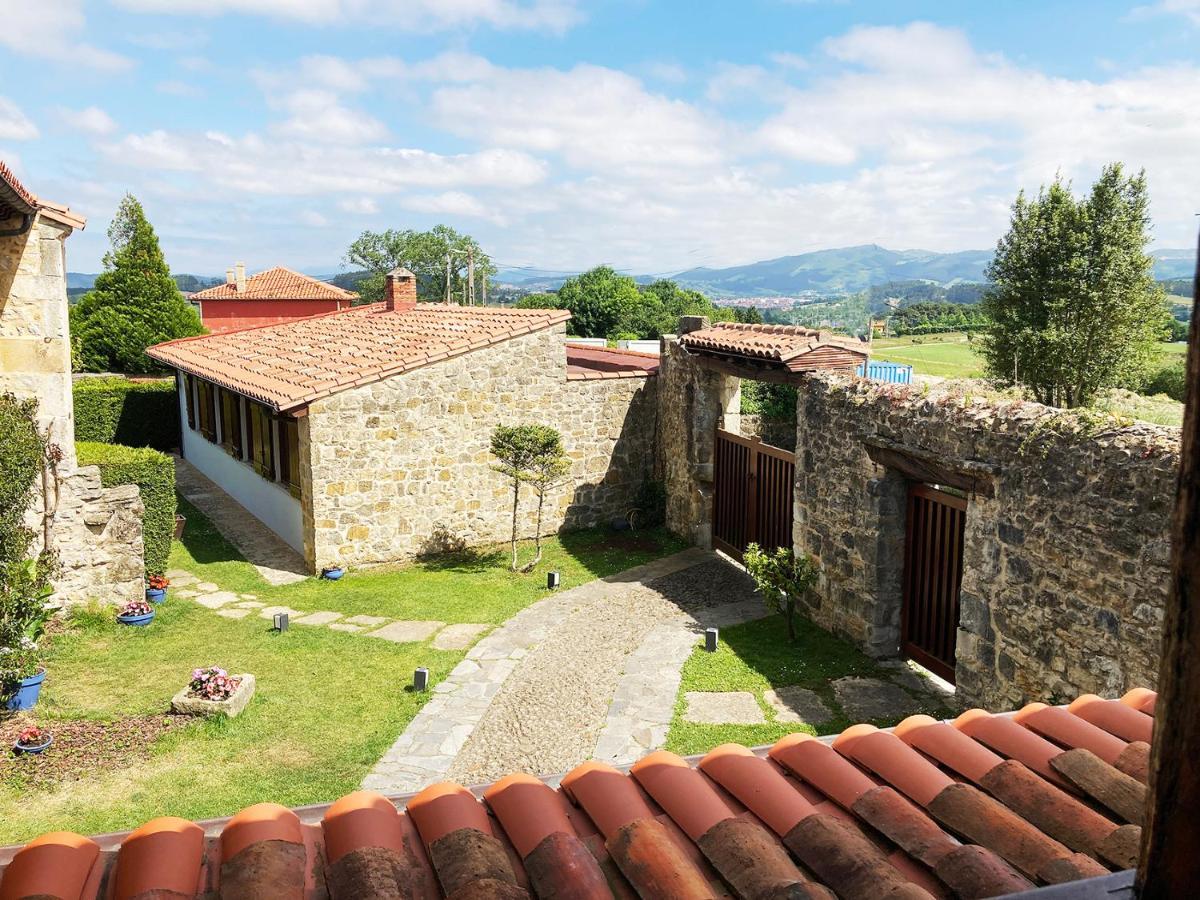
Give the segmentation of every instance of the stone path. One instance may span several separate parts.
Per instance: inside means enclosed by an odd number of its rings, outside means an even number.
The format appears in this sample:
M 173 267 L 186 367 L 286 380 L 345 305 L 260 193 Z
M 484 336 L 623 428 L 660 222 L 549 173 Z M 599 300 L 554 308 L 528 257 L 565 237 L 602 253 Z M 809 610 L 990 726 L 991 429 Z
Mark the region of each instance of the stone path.
M 176 489 L 204 514 L 214 525 L 255 567 L 264 580 L 273 585 L 283 585 L 303 580 L 309 575 L 308 568 L 302 556 L 258 520 L 231 496 L 183 458 L 175 456 Z
M 592 756 L 603 733 L 615 747 L 623 734 L 657 735 L 664 707 L 668 723 L 679 681 L 679 668 L 707 624 L 745 620 L 765 614 L 760 599 L 751 598 L 752 586 L 743 573 L 706 552 L 693 549 L 552 596 L 523 610 L 472 648 L 465 659 L 435 689 L 435 694 L 364 781 L 365 788 L 394 793 L 412 791 L 445 777 L 477 784 L 518 770 L 540 774 L 565 771 Z M 654 682 L 654 701 L 644 705 L 653 722 L 639 718 L 642 710 L 626 702 L 617 716 L 612 698 L 638 695 L 640 682 L 653 682 L 652 663 L 662 664 L 665 645 L 672 645 L 674 687 L 661 692 Z M 713 597 L 732 601 L 713 606 Z
M 432 636 L 434 649 L 451 650 L 467 649 L 476 637 L 493 626 L 485 623 L 457 623 L 448 625 L 439 621 L 422 621 L 390 620 L 386 617 L 363 615 L 346 617 L 344 613 L 328 610 L 306 612 L 281 605 L 268 605 L 258 601 L 256 595 L 222 590 L 214 583 L 199 581 L 195 575 L 182 569 L 174 569 L 165 573 L 171 582 L 171 591 L 175 597 L 192 600 L 226 618 L 243 619 L 255 614 L 266 621 L 273 621 L 275 614 L 286 613 L 289 617 L 289 626 L 322 627 L 337 631 L 354 633 L 398 643 L 426 641 Z

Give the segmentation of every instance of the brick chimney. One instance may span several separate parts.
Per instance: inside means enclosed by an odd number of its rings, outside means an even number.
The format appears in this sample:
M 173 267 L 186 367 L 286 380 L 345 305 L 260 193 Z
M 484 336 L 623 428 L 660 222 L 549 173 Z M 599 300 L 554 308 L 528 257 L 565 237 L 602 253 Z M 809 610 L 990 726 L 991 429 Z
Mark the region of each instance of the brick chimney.
M 413 309 L 417 303 L 416 276 L 409 269 L 398 267 L 387 273 L 385 280 L 385 307 L 388 311 Z
M 246 288 L 245 265 L 242 261 L 235 264 L 235 288 L 238 293 L 244 292 Z

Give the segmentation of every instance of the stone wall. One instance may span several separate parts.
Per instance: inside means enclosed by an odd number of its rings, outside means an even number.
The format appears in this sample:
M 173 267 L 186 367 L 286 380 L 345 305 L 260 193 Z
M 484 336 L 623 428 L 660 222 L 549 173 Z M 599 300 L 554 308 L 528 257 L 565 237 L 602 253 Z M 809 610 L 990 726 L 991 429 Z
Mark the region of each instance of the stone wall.
M 796 422 L 768 419 L 756 414 L 740 414 L 740 435 L 750 438 L 757 438 L 767 444 L 794 452 L 796 437 Z
M 70 345 L 65 272 L 65 241 L 72 229 L 37 217 L 26 234 L 0 238 L 0 391 L 38 399 L 39 427 L 62 451 L 58 482 L 38 490 L 27 520 L 37 536 L 35 550 L 40 551 L 45 533 L 46 510 L 50 511 L 50 540 L 63 568 L 54 582 L 56 603 L 79 602 L 94 598 L 118 602 L 143 596 L 142 505 L 136 485 L 103 489 L 97 467 L 77 468 L 74 441 Z M 0 221 L 0 228 L 16 227 L 20 219 Z
M 497 424 L 547 424 L 559 429 L 573 464 L 568 482 L 551 493 L 544 515 L 543 532 L 600 524 L 629 511 L 643 482 L 652 475 L 658 377 L 567 379 L 563 326 L 557 326 L 313 402 L 300 428 L 306 523 L 305 556 L 316 569 L 331 563 L 362 564 L 404 559 L 451 541 L 474 545 L 507 541 L 511 528 L 511 486 L 493 467 L 489 435 Z M 532 536 L 535 498 L 531 488 L 523 489 L 520 534 Z
M 880 447 L 917 467 L 931 467 L 972 482 L 967 511 L 956 674 L 960 700 L 990 708 L 1009 708 L 1031 699 L 1061 702 L 1089 690 L 1109 697 L 1136 685 L 1155 686 L 1161 625 L 1168 586 L 1169 520 L 1178 465 L 1179 430 L 1161 426 L 1100 424 L 1031 403 L 989 400 L 943 388 L 928 391 L 833 378 L 812 378 L 798 398 L 795 544 L 820 559 L 823 578 L 810 614 L 819 624 L 847 637 L 876 657 L 898 653 L 907 479 L 898 468 L 876 464 L 867 449 Z

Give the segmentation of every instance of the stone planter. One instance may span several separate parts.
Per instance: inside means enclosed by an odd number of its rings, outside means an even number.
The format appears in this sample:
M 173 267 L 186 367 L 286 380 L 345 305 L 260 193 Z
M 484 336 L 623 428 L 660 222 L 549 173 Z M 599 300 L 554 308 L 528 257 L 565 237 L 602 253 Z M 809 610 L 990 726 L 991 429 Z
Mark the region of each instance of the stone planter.
M 237 690 L 225 701 L 214 701 L 188 696 L 189 687 L 185 687 L 173 697 L 171 703 L 172 711 L 178 714 L 200 716 L 224 715 L 230 718 L 236 717 L 248 704 L 256 689 L 255 677 L 250 674 L 241 674 L 234 677 L 240 678 L 241 682 Z
M 4 708 L 9 711 L 20 711 L 32 708 L 37 702 L 46 673 L 45 668 L 40 668 L 36 674 L 20 681 L 17 690 L 4 700 Z

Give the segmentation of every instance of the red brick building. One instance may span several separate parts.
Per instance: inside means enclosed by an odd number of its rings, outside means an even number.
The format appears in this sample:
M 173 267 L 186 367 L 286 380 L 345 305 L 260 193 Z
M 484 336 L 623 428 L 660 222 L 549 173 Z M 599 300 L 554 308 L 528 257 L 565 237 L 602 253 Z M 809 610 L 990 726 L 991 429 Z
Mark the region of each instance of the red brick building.
M 226 283 L 193 294 L 189 299 L 198 306 L 203 325 L 213 334 L 254 326 L 283 323 L 310 316 L 349 308 L 359 295 L 283 267 L 275 267 L 246 278 L 243 264 L 238 263 L 236 268 L 228 271 Z

